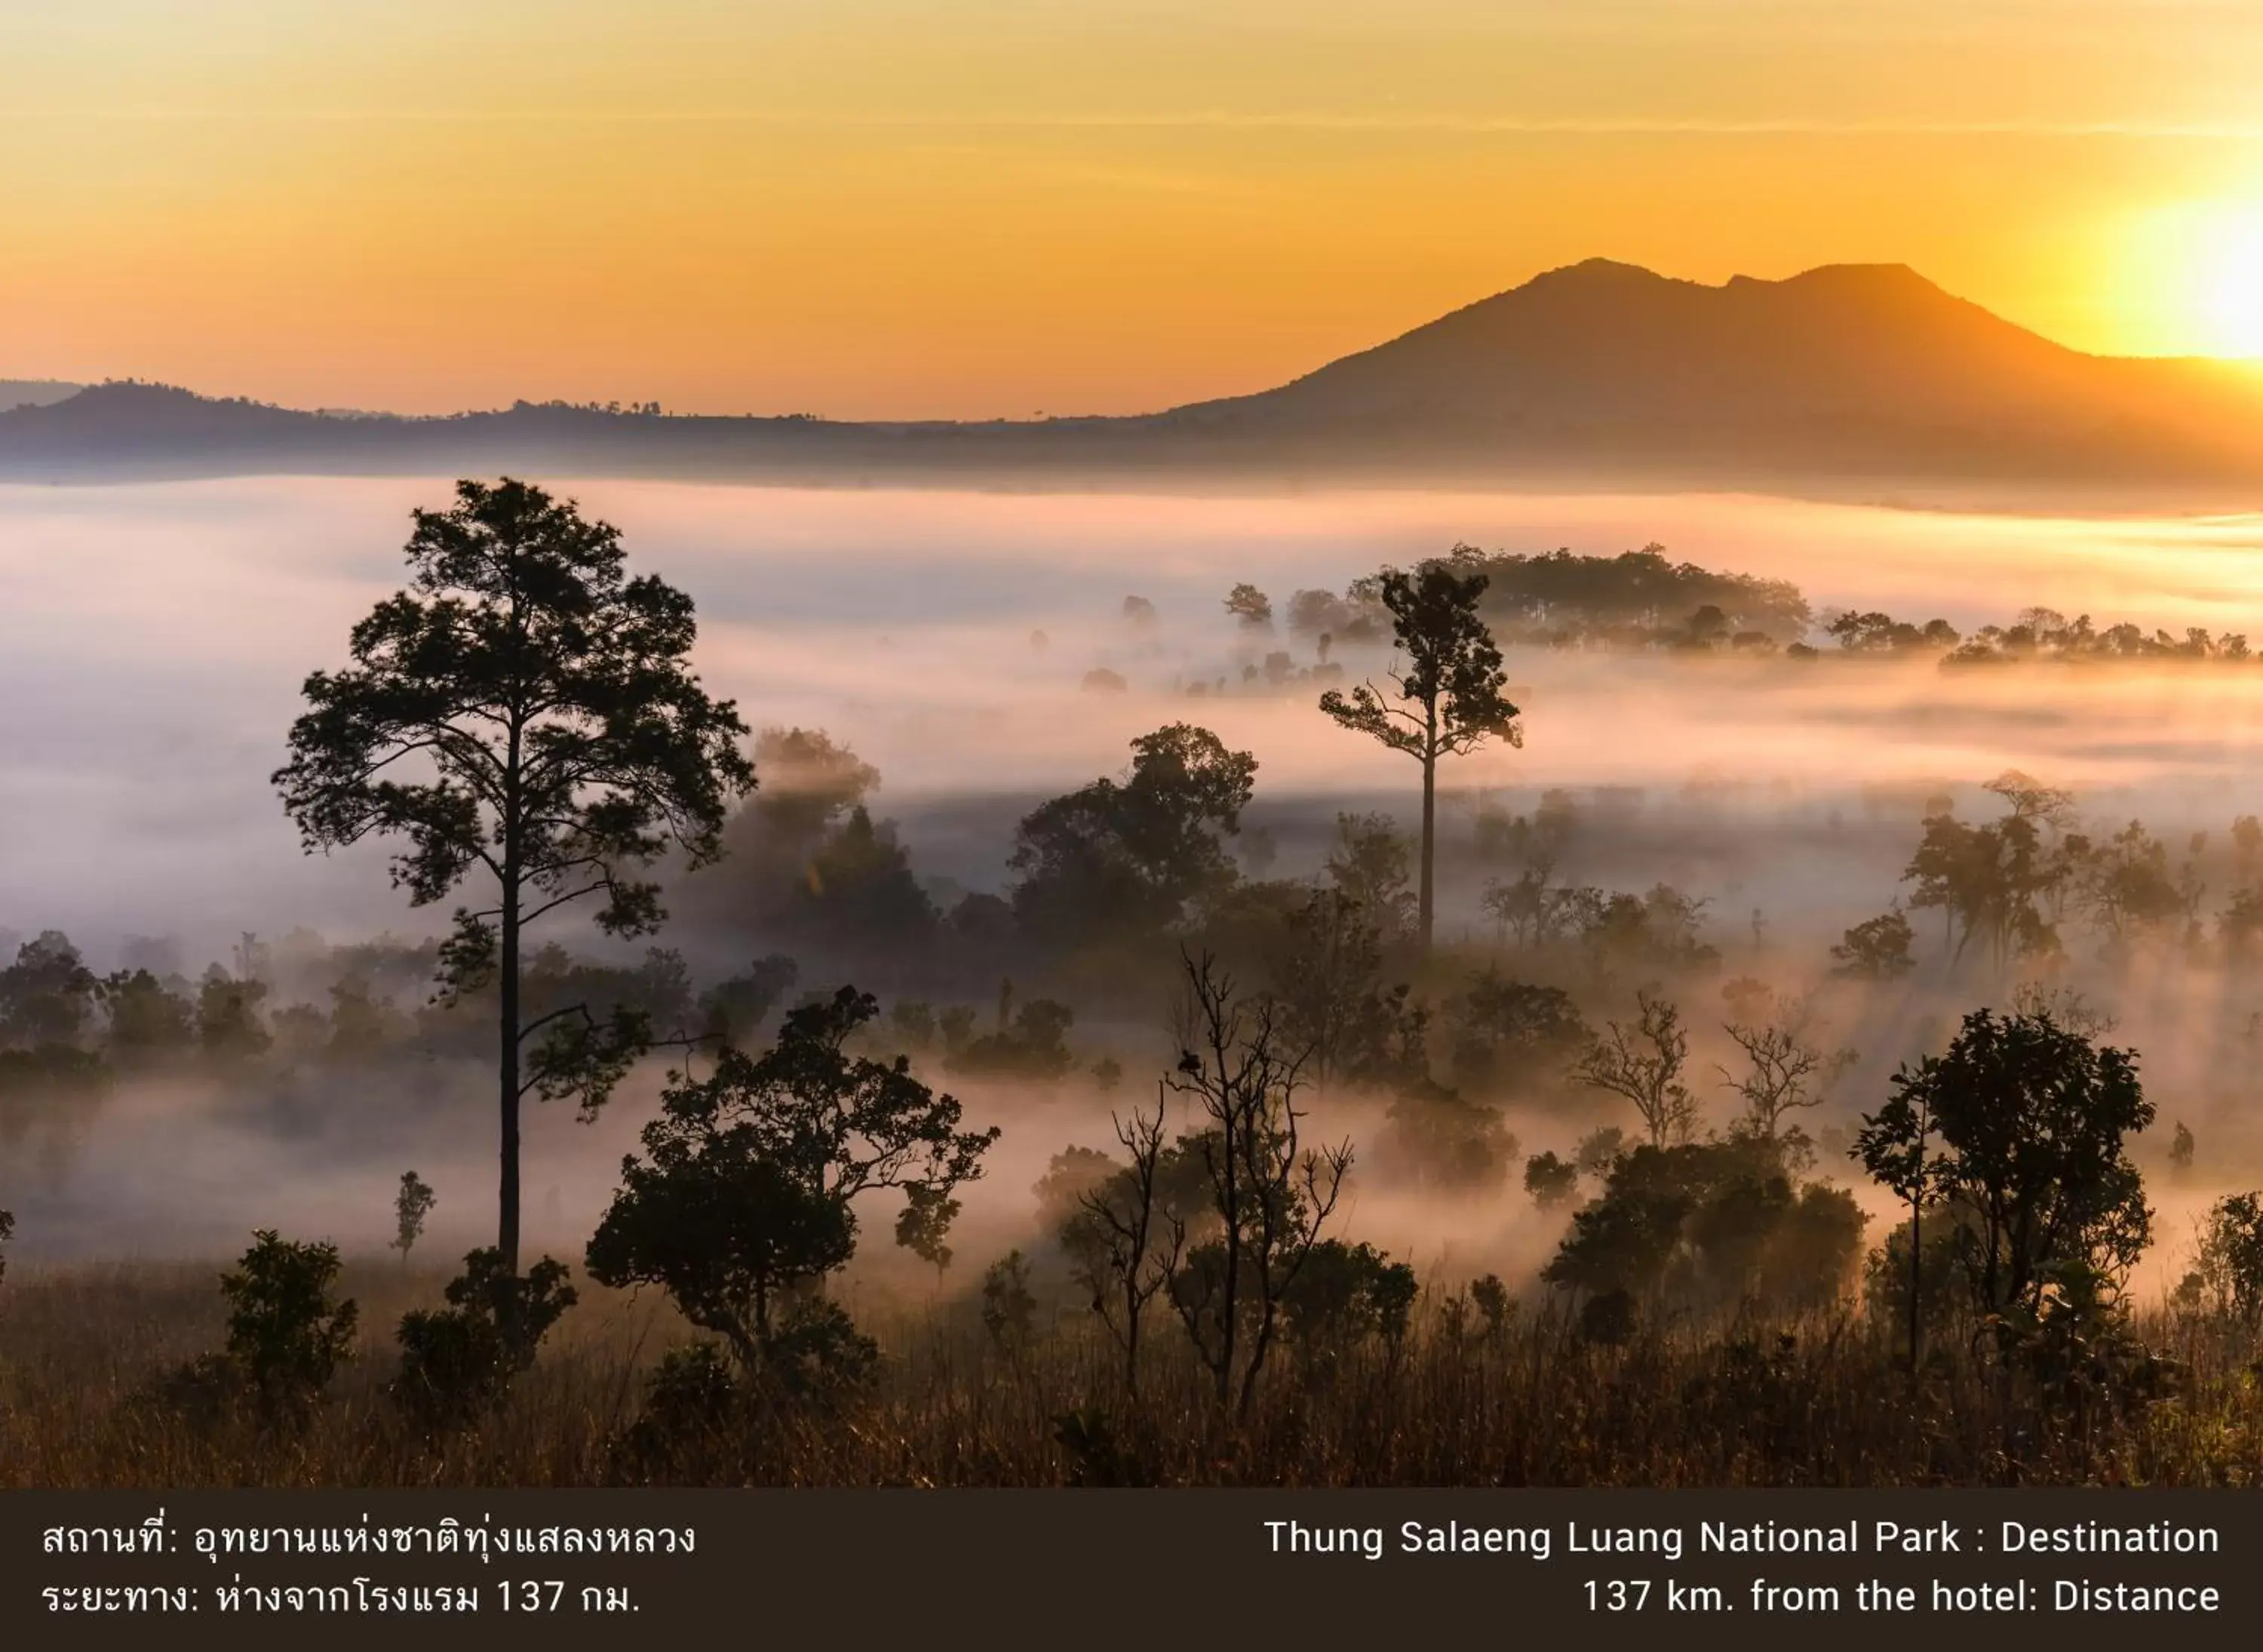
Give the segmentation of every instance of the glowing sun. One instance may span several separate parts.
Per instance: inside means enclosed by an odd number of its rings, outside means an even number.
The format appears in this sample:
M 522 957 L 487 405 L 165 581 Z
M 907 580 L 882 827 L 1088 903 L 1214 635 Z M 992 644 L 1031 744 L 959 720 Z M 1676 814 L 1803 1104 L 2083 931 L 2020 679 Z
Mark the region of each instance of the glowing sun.
M 2210 244 L 2202 250 L 2200 304 L 2203 327 L 2213 352 L 2227 356 L 2263 358 L 2263 209 L 2225 217 L 2205 239 Z

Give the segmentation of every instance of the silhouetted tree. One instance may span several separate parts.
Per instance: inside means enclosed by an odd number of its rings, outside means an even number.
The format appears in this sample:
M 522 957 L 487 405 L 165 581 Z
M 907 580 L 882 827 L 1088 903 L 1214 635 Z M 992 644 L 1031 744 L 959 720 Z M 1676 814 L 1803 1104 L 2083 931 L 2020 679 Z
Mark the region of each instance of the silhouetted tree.
M 875 822 L 865 807 L 858 803 L 810 855 L 801 877 L 795 882 L 788 914 L 789 931 L 887 962 L 919 955 L 932 941 L 940 920 L 933 903 L 911 869 L 909 855 L 892 822 Z
M 941 917 L 916 877 L 893 822 L 873 817 L 868 801 L 881 781 L 878 770 L 821 729 L 764 728 L 753 750 L 763 789 L 734 815 L 720 837 L 727 859 L 693 883 L 709 926 L 757 933 L 804 957 L 853 963 L 859 968 L 916 970 L 936 936 Z
M 1628 1149 L 1625 1133 L 1617 1126 L 1602 1126 L 1590 1132 L 1580 1141 L 1574 1150 L 1573 1162 L 1581 1174 L 1602 1177 Z
M 404 1269 L 407 1265 L 411 1249 L 423 1232 L 427 1217 L 437 1204 L 436 1192 L 412 1170 L 402 1174 L 395 1202 L 397 1232 L 389 1247 L 400 1250 Z
M 1551 889 L 1553 865 L 1544 860 L 1525 866 L 1514 880 L 1489 879 L 1481 895 L 1480 908 L 1519 948 L 1555 938 L 1558 927 L 1552 921 L 1561 909 L 1557 899 L 1560 892 Z
M 1363 1341 L 1379 1337 L 1394 1359 L 1405 1342 L 1419 1286 L 1412 1264 L 1393 1261 L 1372 1245 L 1330 1239 L 1316 1244 L 1283 1298 L 1283 1315 L 1305 1384 L 1323 1383 L 1333 1378 L 1334 1367 Z
M 546 1334 L 578 1299 L 563 1264 L 547 1256 L 522 1274 L 508 1266 L 499 1250 L 486 1247 L 466 1254 L 462 1272 L 445 1287 L 445 1308 L 411 1310 L 396 1328 L 402 1363 L 387 1392 L 411 1417 L 430 1429 L 459 1427 L 501 1402 L 518 1376 L 530 1368 Z
M 1675 1006 L 1645 991 L 1638 994 L 1638 1018 L 1631 1027 L 1610 1020 L 1573 1069 L 1580 1082 L 1622 1097 L 1634 1106 L 1655 1148 L 1687 1141 L 1695 1126 L 1698 1105 L 1681 1077 L 1688 1057 L 1688 1039 Z
M 1943 812 L 1927 816 L 1923 837 L 1903 876 L 1916 886 L 1912 906 L 1941 909 L 1955 956 L 1960 957 L 1976 937 L 1985 941 L 1996 968 L 2006 968 L 2014 955 L 2042 954 L 2055 950 L 2058 939 L 2041 905 L 2064 887 L 2089 845 L 2075 837 L 2055 846 L 2051 836 L 2063 829 L 2071 812 L 2071 796 L 2012 770 L 1985 786 L 2010 807 L 2009 816 L 1980 827 L 1969 826 Z
M 1522 744 L 1517 707 L 1504 698 L 1501 654 L 1477 610 L 1487 580 L 1483 574 L 1461 575 L 1443 563 L 1430 563 L 1412 574 L 1392 569 L 1381 574 L 1380 597 L 1392 615 L 1395 639 L 1405 663 L 1388 672 L 1390 689 L 1378 688 L 1371 680 L 1345 692 L 1332 689 L 1321 695 L 1320 708 L 1339 723 L 1415 758 L 1421 769 L 1422 805 L 1417 919 L 1420 945 L 1428 951 L 1435 928 L 1435 770 L 1441 757 L 1467 753 L 1494 736 Z
M 2201 1224 L 2201 1240 L 2192 1269 L 2180 1286 L 2180 1295 L 2241 1325 L 2251 1334 L 2263 1324 L 2263 1192 L 2250 1192 L 2227 1195 L 2214 1202 Z
M 1344 600 L 1327 590 L 1299 590 L 1292 593 L 1286 608 L 1288 629 L 1295 635 L 1319 639 L 1322 646 L 1322 657 L 1326 658 L 1326 645 L 1331 634 L 1341 631 L 1349 619 L 1351 611 Z
M 1272 981 L 1283 1034 L 1305 1053 L 1312 1079 L 1323 1087 L 1343 1080 L 1388 1078 L 1405 1068 L 1423 1034 L 1423 1011 L 1409 1006 L 1406 984 L 1385 987 L 1380 937 L 1365 909 L 1339 888 L 1314 889 L 1289 916 Z
M 2243 883 L 2250 881 L 2263 866 L 2263 820 L 2253 815 L 2244 815 L 2234 818 L 2230 833 L 2233 846 L 2235 873 Z
M 1338 814 L 1335 838 L 1323 868 L 1334 888 L 1353 902 L 1376 930 L 1379 939 L 1388 946 L 1399 940 L 1415 927 L 1415 896 L 1408 886 L 1408 844 L 1388 815 L 1377 815 Z
M 245 1060 L 264 1054 L 271 1045 L 271 1036 L 260 1020 L 259 1006 L 269 992 L 266 983 L 257 979 L 232 977 L 216 963 L 209 967 L 200 983 L 196 1014 L 198 1040 L 206 1054 L 220 1060 Z
M 1215 897 L 1239 876 L 1220 840 L 1235 833 L 1253 792 L 1257 760 L 1248 753 L 1230 751 L 1213 733 L 1189 724 L 1174 724 L 1134 740 L 1132 768 L 1124 781 L 1104 779 L 1042 805 L 1021 821 L 1009 865 L 1021 877 L 1012 894 L 1014 913 L 1025 928 L 1057 943 L 1096 937 L 1134 937 L 1164 932 L 1181 923 L 1191 904 Z
M 1594 1037 L 1569 995 L 1559 989 L 1507 980 L 1490 966 L 1470 977 L 1465 992 L 1448 1003 L 1446 1015 L 1451 1067 L 1457 1081 L 1473 1089 L 1527 1090 L 1556 1076 Z
M 1470 1299 L 1479 1313 L 1486 1342 L 1494 1348 L 1500 1348 L 1505 1342 L 1516 1304 L 1499 1275 L 1488 1273 L 1471 1280 L 1469 1288 Z
M 108 1020 L 107 1044 L 114 1057 L 127 1062 L 155 1059 L 186 1048 L 193 1039 L 196 1009 L 184 996 L 174 992 L 148 969 L 114 972 L 99 983 L 98 993 Z
M 1842 612 L 1824 627 L 1825 632 L 1837 640 L 1843 649 L 1857 653 L 1902 653 L 1945 650 L 1956 647 L 1961 640 L 1958 633 L 1946 620 L 1936 619 L 1920 627 L 1906 621 L 1898 621 L 1882 612 Z
M 705 1033 L 725 1046 L 742 1045 L 793 987 L 799 972 L 794 960 L 774 953 L 755 960 L 746 973 L 720 982 L 700 1000 Z M 899 1018 L 907 1006 L 898 1005 Z
M 1421 1184 L 1456 1192 L 1484 1191 L 1498 1186 L 1522 1156 L 1522 1148 L 1498 1106 L 1466 1097 L 1427 1077 L 1405 1080 L 1386 1111 L 1386 1122 L 1377 1139 L 1377 1165 Z
M 950 1190 L 980 1175 L 980 1159 L 1001 1133 L 962 1131 L 960 1103 L 915 1079 L 903 1056 L 887 1063 L 846 1054 L 846 1041 L 878 1014 L 872 996 L 848 988 L 788 1012 L 774 1047 L 758 1057 L 727 1047 L 706 1081 L 679 1075 L 663 1094 L 662 1114 L 642 1130 L 645 1160 L 625 1159 L 622 1183 L 588 1249 L 590 1276 L 607 1285 L 659 1284 L 694 1324 L 724 1337 L 750 1373 L 762 1372 L 780 1347 L 780 1301 L 846 1264 L 856 1248 L 855 1199 L 869 1190 L 902 1189 L 907 1201 L 897 1224 L 898 1243 L 936 1262 L 955 1204 Z
M 1042 997 L 1020 1005 L 1008 1019 L 1001 1004 L 1001 1025 L 994 1032 L 969 1040 L 948 1058 L 947 1065 L 955 1072 L 997 1076 L 1056 1079 L 1070 1072 L 1076 1061 L 1064 1039 L 1075 1017 L 1066 1005 Z
M 2228 964 L 2236 969 L 2244 969 L 2252 964 L 2257 953 L 2259 938 L 2263 938 L 2263 888 L 2244 888 L 2234 891 L 2226 907 L 2218 917 L 2218 932 Z
M 672 845 L 695 867 L 716 858 L 727 800 L 755 784 L 736 742 L 748 731 L 731 704 L 705 695 L 686 663 L 696 630 L 690 599 L 652 576 L 627 577 L 617 531 L 531 485 L 507 479 L 493 486 L 462 481 L 452 510 L 418 512 L 406 550 L 414 587 L 385 599 L 351 634 L 351 668 L 307 677 L 307 711 L 292 726 L 290 762 L 273 777 L 309 852 L 388 834 L 408 838 L 394 872 L 415 905 L 437 902 L 478 870 L 491 879 L 495 904 L 459 907 L 441 963 L 445 995 L 498 985 L 501 1156 L 498 1245 L 506 1270 L 517 1271 L 519 1249 L 519 1110 L 527 1092 L 598 1105 L 652 1034 L 633 1013 L 600 1023 L 583 1008 L 565 1007 L 529 1023 L 519 1013 L 523 929 L 556 909 L 595 895 L 598 925 L 617 935 L 649 931 L 664 919 L 657 886 L 633 874 Z M 524 1045 L 539 1032 L 546 1034 L 527 1061 Z
M 1809 1040 L 1807 1005 L 1797 1002 L 1777 1006 L 1777 1013 L 1765 1021 L 1724 1023 L 1724 1030 L 1746 1057 L 1746 1070 L 1739 1075 L 1720 1069 L 1723 1081 L 1742 1101 L 1742 1112 L 1733 1127 L 1738 1131 L 1773 1141 L 1787 1140 L 1782 1123 L 1788 1113 L 1818 1106 L 1826 1098 L 1831 1086 L 1857 1059 L 1852 1049 L 1826 1051 Z
M 1091 1155 L 1102 1162 L 1074 1194 L 1074 1206 L 1056 1226 L 1063 1244 L 1074 1260 L 1077 1279 L 1088 1290 L 1092 1307 L 1123 1351 L 1126 1395 L 1137 1395 L 1145 1314 L 1152 1300 L 1168 1287 L 1177 1269 L 1186 1233 L 1185 1213 L 1174 1209 L 1170 1185 L 1174 1149 L 1166 1144 L 1164 1098 L 1159 1092 L 1157 1110 L 1152 1118 L 1136 1110 L 1128 1119 L 1110 1115 L 1115 1132 L 1129 1159 L 1120 1170 L 1103 1155 Z
M 1659 1297 L 1727 1305 L 1750 1299 L 1786 1307 L 1812 1306 L 1831 1300 L 1848 1280 L 1859 1253 L 1863 1214 L 1845 1190 L 1792 1180 L 1775 1142 L 1752 1138 L 1665 1147 L 1644 1145 L 1612 1163 L 1601 1193 L 1574 1214 L 1571 1231 L 1541 1276 L 1549 1282 L 1582 1291 L 1594 1299 Z
M 1897 979 L 1908 974 L 1916 967 L 1912 953 L 1913 931 L 1907 918 L 1898 908 L 1845 930 L 1842 941 L 1830 948 L 1833 975 L 1849 978 L 1881 981 Z
M 85 966 L 78 950 L 62 931 L 49 930 L 20 945 L 14 960 L 0 972 L 0 1044 L 28 1048 L 76 1044 L 85 1028 L 101 984 Z
M 1195 1105 L 1199 1127 L 1182 1146 L 1201 1163 L 1208 1183 L 1208 1212 L 1215 1235 L 1188 1244 L 1188 1221 L 1174 1214 L 1174 1248 L 1182 1253 L 1169 1293 L 1223 1407 L 1231 1402 L 1246 1417 L 1279 1330 L 1282 1304 L 1335 1209 L 1353 1156 L 1350 1144 L 1310 1150 L 1300 1142 L 1304 1111 L 1296 1104 L 1306 1054 L 1288 1044 L 1270 1001 L 1245 999 L 1209 959 L 1184 958 L 1187 987 L 1178 1064 L 1165 1083 Z
M 1876 1114 L 1866 1115 L 1849 1152 L 1876 1180 L 1909 1205 L 1908 1358 L 1912 1373 L 1919 1368 L 1925 1255 L 1922 1222 L 1923 1208 L 1936 1197 L 1928 1145 L 1937 1131 L 1933 1087 L 1917 1083 L 1917 1076 L 1905 1068 L 1895 1078 L 1888 1101 Z
M 1480 553 L 1473 547 L 1457 547 L 1456 562 L 1487 576 L 1486 615 L 1511 640 L 1540 642 L 1567 641 L 1647 641 L 1674 617 L 1710 605 L 1724 613 L 1732 626 L 1791 641 L 1805 633 L 1812 615 L 1808 604 L 1789 582 L 1721 572 L 1669 561 L 1661 544 L 1612 556 L 1580 555 L 1565 549 L 1534 554 Z
M 986 1270 L 981 1286 L 981 1321 L 995 1351 L 1009 1359 L 1018 1359 L 1026 1351 L 1033 1335 L 1038 1303 L 1029 1286 L 1030 1277 L 1027 1260 L 1016 1248 Z
M 1947 1053 L 1898 1072 L 1887 1105 L 1866 1119 L 1855 1151 L 1876 1177 L 1918 1206 L 1929 1200 L 1954 1205 L 1970 1218 L 1970 1236 L 1960 1253 L 1975 1307 L 1982 1314 L 2037 1308 L 2046 1286 L 2058 1286 L 2082 1301 L 2118 1285 L 2142 1254 L 2151 1228 L 2140 1177 L 2124 1152 L 2124 1136 L 2151 1123 L 2155 1107 L 2144 1098 L 2129 1051 L 2096 1045 L 2043 1011 L 2003 1016 L 1982 1009 L 1967 1015 Z M 1939 1152 L 1925 1156 L 1927 1136 L 1938 1137 Z
M 2124 829 L 2089 846 L 2075 870 L 2076 894 L 2080 905 L 2112 943 L 2125 942 L 2142 933 L 2160 929 L 2188 915 L 2187 892 L 2169 870 L 2166 846 L 2133 819 Z
M 1270 631 L 1272 625 L 1272 611 L 1270 603 L 1264 592 L 1248 583 L 1239 583 L 1233 586 L 1225 602 L 1225 610 L 1247 630 Z
M 1580 1170 L 1551 1151 L 1534 1155 L 1527 1163 L 1523 1178 L 1524 1189 L 1542 1211 L 1552 1211 L 1569 1202 L 1576 1194 Z
M 1643 895 L 1584 890 L 1565 892 L 1551 921 L 1565 926 L 1588 953 L 1597 976 L 1606 978 L 1619 973 L 1686 972 L 1708 967 L 1718 962 L 1718 952 L 1700 938 L 1707 899 L 1689 896 L 1662 881 Z
M 303 1415 L 351 1352 L 358 1318 L 354 1301 L 334 1301 L 330 1292 L 342 1264 L 335 1244 L 288 1243 L 269 1229 L 259 1230 L 235 1269 L 221 1276 L 221 1289 L 228 1304 L 228 1354 L 262 1413 L 271 1420 L 295 1420 Z
M 2180 1177 L 2190 1172 L 2195 1157 L 2196 1145 L 2193 1133 L 2180 1119 L 2175 1125 L 2168 1154 L 2169 1161 L 2173 1173 Z
M 375 995 L 368 980 L 351 975 L 332 984 L 329 993 L 331 1002 L 327 1055 L 339 1064 L 365 1062 L 376 1057 L 400 1037 L 405 1023 L 389 999 Z
M 764 779 L 760 793 L 748 797 L 726 830 L 725 841 L 732 859 L 729 876 L 774 860 L 789 880 L 827 831 L 852 808 L 864 802 L 881 780 L 878 771 L 824 730 L 798 728 L 765 727 L 755 743 L 752 758 Z
M 1493 804 L 1481 805 L 1477 819 L 1476 846 L 1480 859 L 1491 863 L 1504 863 L 1543 869 L 1542 881 L 1570 847 L 1579 825 L 1580 811 L 1572 793 L 1559 787 L 1545 791 L 1531 815 L 1511 815 Z

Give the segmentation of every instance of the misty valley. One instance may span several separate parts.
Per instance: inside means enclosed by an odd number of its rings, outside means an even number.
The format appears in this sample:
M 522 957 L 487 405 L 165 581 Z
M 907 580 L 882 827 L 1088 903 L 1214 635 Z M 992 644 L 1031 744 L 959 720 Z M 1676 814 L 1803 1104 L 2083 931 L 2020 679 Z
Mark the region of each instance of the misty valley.
M 2254 518 L 1978 515 L 1698 494 L 1125 494 L 271 477 L 0 492 L 0 1484 L 2251 1484 L 2263 1453 L 2263 1134 L 2251 1076 L 2263 1041 L 2263 657 Z M 1547 1532 L 1409 1529 L 1406 1541 L 1545 1557 Z M 1360 1554 L 1382 1527 L 1303 1533 L 1313 1552 Z M 1638 1553 L 1645 1532 L 1579 1528 L 1571 1547 Z M 1722 1528 L 1728 1547 L 1783 1548 L 1775 1527 Z

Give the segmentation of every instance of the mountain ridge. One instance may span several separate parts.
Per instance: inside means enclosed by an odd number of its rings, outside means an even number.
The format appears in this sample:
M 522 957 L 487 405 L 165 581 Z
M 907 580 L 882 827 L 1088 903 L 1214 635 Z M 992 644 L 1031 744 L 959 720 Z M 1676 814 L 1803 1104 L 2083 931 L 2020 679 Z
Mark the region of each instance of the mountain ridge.
M 1688 475 L 1715 486 L 1876 477 L 2263 484 L 2263 378 L 2204 359 L 2115 358 L 2077 351 L 1952 294 L 1903 264 L 1827 264 L 1776 280 L 1738 275 L 1715 286 L 1596 257 L 1549 271 L 1269 388 L 1136 415 L 975 423 L 660 415 L 655 409 L 533 404 L 436 417 L 307 412 L 128 381 L 90 387 L 67 399 L 0 412 L 0 478 L 48 480 L 248 473 L 363 474 L 513 467 L 564 474 L 833 479 L 1270 475 L 1499 480 L 1529 475 Z

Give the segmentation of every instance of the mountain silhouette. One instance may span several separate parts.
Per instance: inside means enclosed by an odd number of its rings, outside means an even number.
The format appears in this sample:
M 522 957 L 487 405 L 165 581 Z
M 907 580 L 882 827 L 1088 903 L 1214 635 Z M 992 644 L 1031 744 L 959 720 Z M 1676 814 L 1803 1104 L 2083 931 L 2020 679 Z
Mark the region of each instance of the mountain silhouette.
M 1724 457 L 1763 466 L 1834 459 L 1865 470 L 2012 467 L 2046 475 L 2066 463 L 2105 463 L 2141 473 L 2252 472 L 2263 458 L 2254 419 L 2263 409 L 2263 379 L 2225 363 L 2087 356 L 2004 320 L 1899 265 L 1828 265 L 1777 282 L 1739 276 L 1714 287 L 1599 258 L 1550 272 L 1270 391 L 1176 409 L 1176 421 L 1340 435 L 1362 425 L 1491 448 L 1641 459 Z
M 98 385 L 61 402 L 0 412 L 0 475 L 20 477 L 520 469 L 579 474 L 734 475 L 775 480 L 989 475 L 1035 482 L 1244 473 L 1298 479 L 1627 479 L 1767 488 L 1882 478 L 2240 485 L 2263 481 L 2263 376 L 2234 363 L 2089 356 L 2007 322 L 1898 265 L 1830 265 L 1778 281 L 1739 276 L 1713 286 L 1599 258 L 1548 272 L 1272 389 L 1140 416 L 971 424 L 690 417 L 546 403 L 436 419 L 307 413 L 134 382 Z
M 1636 266 L 1600 259 L 1551 272 L 1260 395 L 1208 404 L 1303 417 L 1405 417 L 1585 422 L 1691 423 L 1812 417 L 2053 417 L 2069 395 L 2085 398 L 2100 363 L 2006 322 L 1898 265 L 1833 265 L 1777 282 L 1738 276 L 1719 287 L 1663 277 Z
M 47 405 L 69 398 L 86 387 L 78 384 L 48 380 L 15 380 L 0 378 L 0 410 L 29 404 Z

